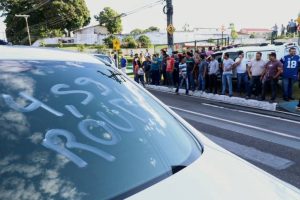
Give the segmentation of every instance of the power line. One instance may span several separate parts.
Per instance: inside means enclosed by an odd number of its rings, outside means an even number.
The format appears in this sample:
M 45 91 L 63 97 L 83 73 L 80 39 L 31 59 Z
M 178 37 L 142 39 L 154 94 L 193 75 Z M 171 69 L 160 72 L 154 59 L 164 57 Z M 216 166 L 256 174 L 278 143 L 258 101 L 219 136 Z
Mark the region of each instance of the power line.
M 151 8 L 157 5 L 161 4 L 166 0 L 158 0 L 158 1 L 150 3 L 135 9 L 127 12 L 125 13 L 123 13 L 116 17 L 116 18 L 121 17 L 126 17 L 126 16 L 134 14 L 143 10 Z

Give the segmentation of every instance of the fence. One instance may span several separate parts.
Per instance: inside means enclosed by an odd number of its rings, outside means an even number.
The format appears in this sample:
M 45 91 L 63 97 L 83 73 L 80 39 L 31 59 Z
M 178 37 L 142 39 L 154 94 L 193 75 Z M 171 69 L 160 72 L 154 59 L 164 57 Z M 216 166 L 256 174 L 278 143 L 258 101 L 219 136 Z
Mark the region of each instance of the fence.
M 229 46 L 230 44 L 230 38 L 228 37 L 224 38 L 210 39 L 204 40 L 186 41 L 187 42 L 174 43 L 174 51 L 183 52 L 191 49 L 196 50 L 199 48 L 206 47 L 204 48 L 211 47 L 218 47 Z M 154 52 L 158 53 L 161 49 L 165 49 L 169 46 L 166 44 L 158 44 L 154 45 Z

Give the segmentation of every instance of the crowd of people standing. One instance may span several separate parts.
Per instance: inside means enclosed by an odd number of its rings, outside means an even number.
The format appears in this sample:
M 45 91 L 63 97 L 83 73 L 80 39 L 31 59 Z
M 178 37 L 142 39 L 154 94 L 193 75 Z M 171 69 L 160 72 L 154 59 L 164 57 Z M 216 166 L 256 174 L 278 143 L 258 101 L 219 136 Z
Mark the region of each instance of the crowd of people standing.
M 275 38 L 279 36 L 297 36 L 300 32 L 300 24 L 296 22 L 298 21 L 296 20 L 291 19 L 286 26 L 283 23 L 281 26 L 280 31 L 279 33 L 279 28 L 277 24 L 275 24 L 272 28 L 272 37 Z
M 269 53 L 269 60 L 262 60 L 262 52 L 257 52 L 254 60 L 247 60 L 243 51 L 238 53 L 238 57 L 234 60 L 230 57 L 228 53 L 224 53 L 223 58 L 218 60 L 216 59 L 212 48 L 210 47 L 207 52 L 204 48 L 196 51 L 191 50 L 183 53 L 173 52 L 169 54 L 165 50 L 161 50 L 160 54 L 134 55 L 133 66 L 134 80 L 139 83 L 145 84 L 160 85 L 176 88 L 177 94 L 180 88 L 185 88 L 186 95 L 189 95 L 190 91 L 198 90 L 202 92 L 225 95 L 228 94 L 230 97 L 234 95 L 233 82 L 233 76 L 235 70 L 236 74 L 236 87 L 235 94 L 241 97 L 248 99 L 253 96 L 258 100 L 265 100 L 269 87 L 271 91 L 271 96 L 270 101 L 273 102 L 277 99 L 277 88 L 279 80 L 282 79 L 283 99 L 286 101 L 294 100 L 293 93 L 293 86 L 296 81 L 300 79 L 300 58 L 296 53 L 296 48 L 289 48 L 289 54 L 282 58 L 278 58 L 275 52 Z M 300 110 L 300 100 L 298 106 Z

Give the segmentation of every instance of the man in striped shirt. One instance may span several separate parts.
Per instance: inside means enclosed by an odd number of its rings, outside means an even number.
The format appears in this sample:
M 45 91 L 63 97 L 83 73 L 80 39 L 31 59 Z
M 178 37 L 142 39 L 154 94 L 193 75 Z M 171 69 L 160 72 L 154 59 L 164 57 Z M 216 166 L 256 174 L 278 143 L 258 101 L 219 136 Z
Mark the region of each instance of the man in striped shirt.
M 179 68 L 179 82 L 178 86 L 176 90 L 177 95 L 181 86 L 182 88 L 183 83 L 185 83 L 186 95 L 190 94 L 189 93 L 189 82 L 187 72 L 187 66 L 186 59 L 185 57 L 181 57 L 180 59 Z

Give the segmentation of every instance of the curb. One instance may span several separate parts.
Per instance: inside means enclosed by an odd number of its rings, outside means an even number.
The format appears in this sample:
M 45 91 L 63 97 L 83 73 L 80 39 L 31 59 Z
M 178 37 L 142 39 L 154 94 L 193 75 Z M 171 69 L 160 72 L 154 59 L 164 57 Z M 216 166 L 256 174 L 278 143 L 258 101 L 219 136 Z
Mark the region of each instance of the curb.
M 214 94 L 197 91 L 193 92 L 190 92 L 190 96 L 207 99 L 207 100 L 211 100 L 225 103 L 235 105 L 247 107 L 254 108 L 271 111 L 276 111 L 277 103 L 272 103 L 261 101 L 251 99 L 247 100 L 243 98 L 237 97 L 231 97 L 223 95 Z M 162 92 L 174 93 L 175 95 L 175 88 L 169 88 L 164 86 L 146 85 L 146 88 Z M 185 93 L 185 89 L 180 89 L 178 94 L 184 95 Z

